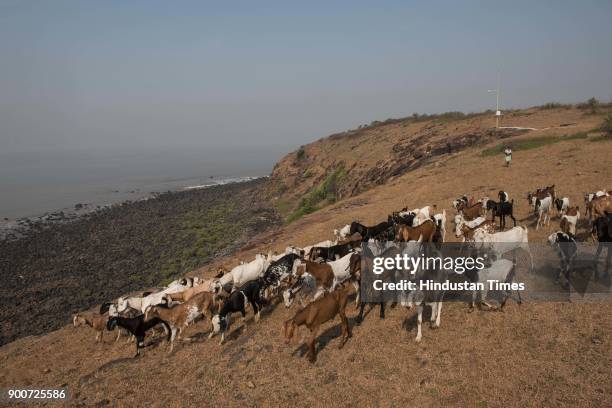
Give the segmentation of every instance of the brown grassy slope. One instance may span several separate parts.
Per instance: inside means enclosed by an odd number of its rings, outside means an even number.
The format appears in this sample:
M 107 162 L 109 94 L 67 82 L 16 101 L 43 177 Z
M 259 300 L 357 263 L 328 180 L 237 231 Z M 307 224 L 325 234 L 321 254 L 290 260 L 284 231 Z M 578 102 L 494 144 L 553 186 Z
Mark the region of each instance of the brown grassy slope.
M 133 346 L 120 343 L 97 345 L 90 329 L 66 327 L 43 336 L 24 338 L 0 348 L 0 386 L 68 386 L 75 404 L 93 405 L 108 400 L 113 406 L 130 404 L 164 406 L 224 404 L 231 406 L 258 405 L 383 405 L 451 405 L 470 406 L 545 405 L 611 406 L 612 303 L 574 303 L 510 304 L 505 313 L 477 312 L 468 315 L 466 304 L 444 304 L 441 328 L 434 331 L 425 326 L 421 344 L 415 343 L 414 313 L 398 307 L 389 311 L 385 320 L 379 321 L 376 310 L 366 317 L 364 324 L 353 329 L 353 336 L 342 351 L 337 350 L 340 329 L 337 321 L 323 326 L 318 363 L 312 365 L 300 356 L 298 345 L 285 346 L 280 337 L 281 323 L 295 312 L 280 306 L 265 315 L 259 324 L 250 324 L 246 334 L 235 324 L 235 331 L 224 347 L 204 338 L 209 326 L 199 322 L 189 330 L 196 341 L 182 343 L 171 357 L 165 354 L 165 346 L 150 346 L 143 358 L 132 360 Z M 530 189 L 555 183 L 559 194 L 569 196 L 573 203 L 580 202 L 583 191 L 612 187 L 611 143 L 574 140 L 515 153 L 512 168 L 503 168 L 503 157 L 481 157 L 479 148 L 452 155 L 347 200 L 342 201 L 257 239 L 254 246 L 223 262 L 232 265 L 258 251 L 280 250 L 290 243 L 302 245 L 330 237 L 332 229 L 357 218 L 368 224 L 384 219 L 390 210 L 436 203 L 449 210 L 451 200 L 463 192 L 477 197 L 504 189 L 515 198 L 519 223 L 531 225 L 524 193 Z M 554 218 L 550 227 L 537 232 L 530 228 L 530 241 L 540 241 L 557 226 Z M 357 313 L 351 308 L 349 318 Z
M 335 169 L 342 167 L 349 171 L 350 176 L 342 181 L 338 187 L 338 195 L 345 198 L 355 195 L 374 186 L 387 183 L 395 177 L 429 162 L 446 156 L 449 143 L 452 151 L 456 152 L 465 148 L 490 142 L 513 132 L 508 130 L 496 134 L 493 130 L 495 118 L 490 114 L 474 114 L 463 118 L 445 117 L 415 121 L 409 118 L 395 123 L 379 125 L 333 135 L 304 146 L 302 158 L 298 158 L 297 151 L 290 153 L 278 162 L 271 175 L 270 192 L 272 197 L 279 199 L 281 208 L 295 208 L 305 194 L 313 189 Z M 605 110 L 598 115 L 588 115 L 582 110 L 574 108 L 540 109 L 530 109 L 507 112 L 503 119 L 502 125 L 544 129 L 529 134 L 565 134 L 592 129 L 601 123 Z

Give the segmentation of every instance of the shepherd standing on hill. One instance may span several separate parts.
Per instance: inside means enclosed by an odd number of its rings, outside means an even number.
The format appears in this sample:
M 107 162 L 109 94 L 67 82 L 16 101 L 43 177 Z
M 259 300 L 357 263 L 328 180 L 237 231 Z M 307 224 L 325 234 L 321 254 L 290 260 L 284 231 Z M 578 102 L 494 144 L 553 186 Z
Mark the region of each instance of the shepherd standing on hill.
M 509 167 L 510 163 L 512 159 L 512 151 L 510 147 L 511 146 L 506 146 L 506 148 L 504 150 L 505 157 L 506 167 Z

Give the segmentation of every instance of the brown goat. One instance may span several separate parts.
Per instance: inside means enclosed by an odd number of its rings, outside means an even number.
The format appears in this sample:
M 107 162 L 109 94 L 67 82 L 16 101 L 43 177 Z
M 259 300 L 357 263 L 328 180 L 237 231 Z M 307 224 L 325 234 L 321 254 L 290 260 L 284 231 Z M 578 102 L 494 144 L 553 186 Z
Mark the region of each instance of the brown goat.
M 532 199 L 534 198 L 539 199 L 541 200 L 545 198 L 549 195 L 551 196 L 553 201 L 556 199 L 555 189 L 555 185 L 553 184 L 552 186 L 548 186 L 542 189 L 537 189 L 535 193 L 533 192 L 529 192 L 527 196 L 528 201 L 530 205 L 534 205 L 536 201 Z
M 475 219 L 484 214 L 483 203 L 480 201 L 472 205 L 468 206 L 462 202 L 458 207 L 458 211 L 462 214 L 465 219 L 470 221 Z
M 348 296 L 351 285 L 339 286 L 336 290 L 312 302 L 304 308 L 296 313 L 293 318 L 284 322 L 284 332 L 285 342 L 289 343 L 298 327 L 304 325 L 310 330 L 311 334 L 307 342 L 308 348 L 308 354 L 310 361 L 314 363 L 316 360 L 316 351 L 315 342 L 321 325 L 335 318 L 336 314 L 340 316 L 342 328 L 342 338 L 338 348 L 341 349 L 352 334 L 346 315 L 346 307 L 348 300 Z
M 317 293 L 323 290 L 330 290 L 333 284 L 334 278 L 334 274 L 332 269 L 330 265 L 324 263 L 322 264 L 306 260 L 297 267 L 296 274 L 297 276 L 301 276 L 305 272 L 309 273 L 315 280 L 317 289 Z
M 434 235 L 436 231 L 436 225 L 433 220 L 429 219 L 416 227 L 411 227 L 407 225 L 403 224 L 395 224 L 395 241 L 408 241 L 413 240 L 418 241 L 420 238 L 422 242 L 432 242 Z
M 577 206 L 573 207 L 569 207 L 566 211 L 564 215 L 573 216 L 574 216 L 578 215 L 579 209 L 579 207 Z
M 486 220 L 474 228 L 470 228 L 465 222 L 461 227 L 460 231 L 462 236 L 463 236 L 465 241 L 473 241 L 474 234 L 477 229 L 482 229 L 486 232 L 491 234 L 496 232 L 496 223 L 490 220 Z M 456 235 L 458 239 L 460 237 Z
M 110 316 L 106 313 L 102 315 L 96 313 L 88 312 L 81 312 L 73 315 L 73 324 L 75 328 L 81 325 L 87 325 L 91 327 L 96 333 L 96 342 L 103 341 L 103 334 L 106 329 L 107 324 Z M 120 337 L 120 330 L 118 333 L 116 340 Z
M 145 314 L 145 320 L 149 320 L 155 317 L 158 317 L 169 325 L 171 330 L 170 345 L 169 352 L 173 351 L 173 344 L 176 337 L 180 339 L 181 331 L 185 328 L 192 322 L 202 315 L 211 319 L 215 310 L 215 298 L 214 294 L 207 292 L 202 292 L 195 295 L 190 299 L 184 303 L 175 306 L 170 308 L 159 305 L 150 307 Z
M 603 196 L 594 198 L 587 206 L 587 212 L 589 213 L 589 217 L 592 221 L 598 218 L 598 217 L 605 216 L 605 212 L 612 213 L 612 196 Z

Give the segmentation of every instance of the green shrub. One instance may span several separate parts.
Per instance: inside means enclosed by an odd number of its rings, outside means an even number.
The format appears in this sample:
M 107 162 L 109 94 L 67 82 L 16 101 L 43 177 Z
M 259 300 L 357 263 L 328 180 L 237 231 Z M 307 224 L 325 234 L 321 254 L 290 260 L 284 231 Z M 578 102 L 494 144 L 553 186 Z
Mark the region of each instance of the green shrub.
M 608 137 L 612 137 L 612 114 L 608 114 L 607 116 L 600 127 L 600 130 Z
M 598 100 L 594 97 L 591 98 L 585 102 L 577 105 L 578 107 L 579 108 L 583 110 L 587 110 L 589 114 L 597 114 L 599 109 L 601 105 L 600 101 Z
M 286 222 L 290 223 L 300 218 L 305 215 L 316 211 L 326 205 L 335 202 L 337 198 L 338 186 L 341 180 L 345 178 L 347 174 L 345 169 L 341 166 L 329 174 L 314 188 L 301 199 L 299 206 L 292 214 L 287 217 Z
M 276 208 L 277 210 L 281 215 L 287 213 L 290 207 L 290 203 L 285 200 L 279 199 L 276 203 Z
M 305 156 L 305 151 L 304 146 L 302 146 L 297 150 L 296 155 L 297 160 L 300 160 L 304 158 Z
M 567 108 L 571 108 L 572 105 L 567 104 L 563 104 L 556 102 L 549 102 L 545 104 L 540 106 L 540 109 L 552 109 Z

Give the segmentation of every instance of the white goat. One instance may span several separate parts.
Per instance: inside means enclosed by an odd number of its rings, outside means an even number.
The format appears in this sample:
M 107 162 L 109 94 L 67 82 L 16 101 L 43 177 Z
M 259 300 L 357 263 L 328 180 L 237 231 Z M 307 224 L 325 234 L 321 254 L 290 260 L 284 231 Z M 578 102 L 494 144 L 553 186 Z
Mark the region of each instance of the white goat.
M 411 226 L 415 227 L 420 225 L 427 220 L 430 219 L 431 209 L 430 211 L 431 206 L 426 206 L 424 207 L 419 209 L 419 208 L 412 210 L 411 212 L 415 214 L 415 216 L 413 220 L 413 225 Z M 402 213 L 400 213 L 401 217 Z
M 117 307 L 112 309 L 112 313 L 109 308 L 109 312 L 113 315 L 117 315 L 124 312 L 130 308 L 145 313 L 150 306 L 161 304 L 165 302 L 164 295 L 180 292 L 192 286 L 186 285 L 182 285 L 179 280 L 173 282 L 166 288 L 160 291 L 143 296 L 129 297 L 128 298 L 122 297 L 118 298 L 117 303 Z
M 445 226 L 446 222 L 446 211 L 447 210 L 443 209 L 442 213 L 438 213 L 433 216 L 436 221 L 436 224 L 440 225 L 440 230 L 442 237 L 442 242 L 445 242 L 446 230 Z
M 334 229 L 334 236 L 336 237 L 336 241 L 338 241 L 346 239 L 350 234 L 350 225 L 346 224 L 348 225 L 346 225 L 339 229 Z
M 474 234 L 474 241 L 482 248 L 489 247 L 495 255 L 497 259 L 501 259 L 502 255 L 515 249 L 520 248 L 526 251 L 530 257 L 531 269 L 532 271 L 534 267 L 533 258 L 528 243 L 528 229 L 525 227 L 518 226 L 509 230 L 495 233 L 489 233 L 481 229 L 477 229 Z
M 546 226 L 550 224 L 550 216 L 552 209 L 552 198 L 550 195 L 542 199 L 536 199 L 535 206 L 535 210 L 538 216 L 536 226 L 536 230 L 538 230 L 540 225 Z
M 344 281 L 350 277 L 350 264 L 351 258 L 354 254 L 350 253 L 335 261 L 330 261 L 326 264 L 330 265 L 334 274 L 334 279 L 331 290 L 333 291 L 336 286 Z
M 575 216 L 571 216 L 567 214 L 565 214 L 561 217 L 560 226 L 561 224 L 561 229 L 575 236 L 576 234 L 576 226 L 578 221 L 580 217 L 580 212 L 576 210 L 576 214 Z M 567 224 L 567 229 L 565 230 L 564 225 L 565 224 Z
M 555 206 L 558 213 L 558 214 L 562 214 L 561 215 L 565 213 L 569 207 L 570 203 L 570 201 L 568 197 L 564 197 L 562 198 L 557 198 L 554 203 Z
M 217 292 L 223 288 L 227 284 L 232 283 L 233 285 L 232 291 L 233 291 L 248 282 L 256 279 L 262 276 L 270 264 L 271 255 L 266 256 L 261 254 L 257 254 L 254 260 L 248 263 L 242 264 L 235 267 L 229 272 L 222 276 L 215 284 L 215 292 Z

